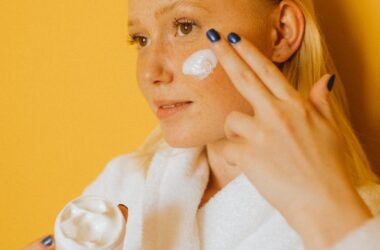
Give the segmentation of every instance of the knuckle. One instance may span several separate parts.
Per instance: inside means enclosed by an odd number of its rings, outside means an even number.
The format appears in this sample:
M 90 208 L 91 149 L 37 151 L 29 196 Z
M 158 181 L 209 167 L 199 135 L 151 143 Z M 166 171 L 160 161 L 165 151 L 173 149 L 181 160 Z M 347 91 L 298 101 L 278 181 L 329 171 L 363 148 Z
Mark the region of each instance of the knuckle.
M 224 130 L 225 136 L 226 138 L 231 140 L 236 137 L 236 133 L 234 131 L 233 127 L 227 123 L 225 123 L 224 126 Z
M 272 111 L 271 109 L 273 116 L 274 114 L 275 119 L 280 122 L 284 119 L 286 119 L 286 117 L 285 112 L 281 106 L 276 106 L 278 105 L 274 106 L 273 105 Z
M 239 71 L 239 77 L 240 77 L 242 81 L 247 82 L 253 82 L 255 79 L 254 73 L 249 70 L 243 70 Z
M 295 108 L 300 109 L 304 108 L 304 107 L 306 103 L 306 102 L 303 98 L 303 97 L 296 95 L 295 97 L 294 95 L 289 97 L 291 98 L 290 102 Z
M 225 119 L 224 125 L 224 129 L 227 130 L 231 127 L 232 121 L 231 115 L 229 113 Z
M 274 110 L 275 116 L 278 124 L 279 124 L 281 128 L 286 129 L 284 130 L 288 132 L 292 132 L 294 131 L 293 124 L 291 119 L 287 113 L 287 112 L 280 108 L 278 108 Z
M 271 65 L 263 64 L 260 69 L 260 70 L 264 76 L 268 77 L 273 75 L 275 74 L 274 69 Z
M 233 111 L 231 112 L 226 116 L 225 120 L 225 124 L 229 125 L 234 123 L 237 117 L 238 116 L 237 111 Z
M 307 102 L 301 99 L 300 99 L 295 102 L 295 107 L 297 111 L 297 112 L 300 116 L 304 118 L 308 118 L 310 110 L 311 107 L 309 106 Z
M 306 100 L 301 97 L 296 97 L 292 99 L 291 103 L 292 107 L 291 108 L 296 112 L 295 115 L 300 118 L 307 121 L 311 120 L 311 117 L 313 108 L 311 104 Z
M 285 131 L 292 133 L 294 132 L 294 127 L 291 121 L 288 117 L 284 116 L 280 118 L 281 120 L 282 127 L 286 130 Z
M 224 146 L 222 150 L 222 154 L 227 162 L 230 163 L 234 162 L 233 161 L 232 152 L 231 148 L 229 144 L 228 144 Z

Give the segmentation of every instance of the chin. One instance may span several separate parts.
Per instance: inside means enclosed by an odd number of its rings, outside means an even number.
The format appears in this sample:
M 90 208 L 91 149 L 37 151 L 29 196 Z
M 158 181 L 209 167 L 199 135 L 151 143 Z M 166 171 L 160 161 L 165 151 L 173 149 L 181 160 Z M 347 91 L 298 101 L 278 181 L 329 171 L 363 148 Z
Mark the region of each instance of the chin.
M 168 145 L 169 144 L 171 147 L 178 148 L 188 148 L 204 145 L 204 143 L 202 143 L 196 140 L 196 138 L 190 138 L 178 135 L 171 133 L 168 134 L 164 133 L 164 139 Z
M 167 143 L 169 145 L 174 148 L 190 148 L 198 146 L 198 145 L 191 144 L 178 141 L 173 142 L 165 139 L 165 140 Z
M 211 138 L 207 136 L 203 136 L 203 134 L 189 131 L 186 131 L 182 133 L 170 131 L 167 131 L 163 130 L 163 133 L 164 139 L 169 146 L 176 148 L 188 148 L 201 146 L 210 143 L 220 140 L 223 136 L 218 136 L 214 138 Z

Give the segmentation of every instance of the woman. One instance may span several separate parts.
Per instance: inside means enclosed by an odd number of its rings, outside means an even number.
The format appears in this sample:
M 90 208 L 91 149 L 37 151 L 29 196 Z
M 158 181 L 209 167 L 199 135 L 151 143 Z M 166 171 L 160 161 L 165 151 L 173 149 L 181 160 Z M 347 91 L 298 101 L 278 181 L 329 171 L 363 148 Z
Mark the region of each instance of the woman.
M 187 0 L 177 1 L 129 0 L 129 30 L 132 40 L 138 47 L 137 77 L 140 88 L 148 103 L 159 119 L 160 125 L 135 152 L 117 157 L 108 163 L 104 171 L 83 193 L 105 196 L 116 204 L 123 203 L 130 208 L 124 249 L 329 249 L 360 249 L 365 242 L 367 249 L 376 249 L 376 232 L 380 233 L 380 220 L 374 217 L 380 210 L 380 190 L 377 177 L 372 171 L 369 163 L 347 119 L 348 113 L 343 86 L 336 74 L 317 24 L 311 0 Z M 212 73 L 201 78 L 186 73 L 185 66 L 192 54 L 209 48 L 218 60 L 215 68 L 208 68 Z M 31 245 L 26 249 L 48 249 L 54 247 L 53 237 L 47 237 Z M 180 106 L 169 106 L 176 103 Z

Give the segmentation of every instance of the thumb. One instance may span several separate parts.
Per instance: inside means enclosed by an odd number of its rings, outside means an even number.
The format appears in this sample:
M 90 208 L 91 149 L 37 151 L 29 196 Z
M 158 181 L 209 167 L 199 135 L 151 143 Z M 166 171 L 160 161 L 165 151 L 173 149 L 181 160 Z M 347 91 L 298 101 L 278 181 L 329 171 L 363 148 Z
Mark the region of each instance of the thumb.
M 24 248 L 23 250 L 54 250 L 55 248 L 54 236 L 53 235 L 49 235 L 38 239 L 38 240 L 33 242 Z
M 335 75 L 331 75 L 327 74 L 327 75 L 323 76 L 313 87 L 310 93 L 309 98 L 310 101 L 313 105 L 321 114 L 323 116 L 328 120 L 334 123 L 335 123 L 330 104 L 329 96 L 330 90 L 331 92 L 335 81 Z

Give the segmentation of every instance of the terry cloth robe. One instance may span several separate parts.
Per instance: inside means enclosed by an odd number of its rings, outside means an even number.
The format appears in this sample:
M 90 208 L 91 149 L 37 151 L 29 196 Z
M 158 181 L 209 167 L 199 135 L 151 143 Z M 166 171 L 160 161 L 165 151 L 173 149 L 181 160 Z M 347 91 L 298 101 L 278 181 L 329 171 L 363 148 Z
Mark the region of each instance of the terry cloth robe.
M 209 176 L 209 167 L 207 159 L 205 146 L 189 148 L 172 148 L 163 140 L 161 140 L 151 156 L 143 156 L 133 152 L 118 156 L 109 161 L 102 173 L 84 190 L 83 195 L 97 195 L 105 197 L 115 204 L 124 203 L 129 209 L 129 217 L 127 223 L 127 228 L 123 250 L 169 250 L 173 249 L 184 250 L 250 250 L 254 249 L 267 250 L 293 250 L 304 249 L 302 239 L 288 224 L 282 215 L 266 201 L 243 174 L 235 178 L 216 194 L 202 207 L 198 209 L 202 197 L 207 185 Z M 362 248 L 349 248 L 355 246 L 364 246 L 372 244 L 379 247 L 366 249 L 380 249 L 380 219 L 376 218 L 340 242 L 336 249 L 364 249 Z M 380 187 L 376 183 L 358 191 L 374 214 L 378 214 L 380 209 Z M 157 129 L 147 138 L 144 144 L 150 143 Z

